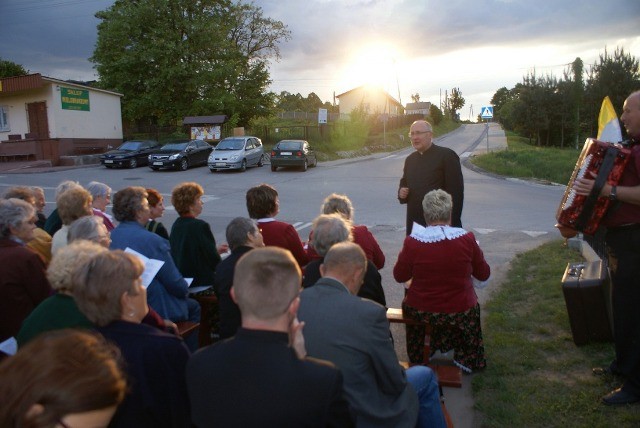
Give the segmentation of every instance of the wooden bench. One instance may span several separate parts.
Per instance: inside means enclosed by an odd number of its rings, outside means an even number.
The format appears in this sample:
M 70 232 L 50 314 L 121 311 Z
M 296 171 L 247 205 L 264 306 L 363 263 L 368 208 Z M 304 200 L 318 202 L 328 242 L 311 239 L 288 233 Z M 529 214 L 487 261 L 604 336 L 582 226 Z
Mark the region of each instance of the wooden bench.
M 213 339 L 211 333 L 213 322 L 212 312 L 218 303 L 217 297 L 215 294 L 201 295 L 196 294 L 190 296 L 200 303 L 201 311 L 201 315 L 199 337 L 199 347 L 207 346 L 213 343 Z
M 407 318 L 404 315 L 402 309 L 398 308 L 387 308 L 387 318 L 390 323 L 399 323 L 407 325 L 424 325 L 426 333 L 425 341 L 424 355 L 422 364 L 430 367 L 437 374 L 440 386 L 444 386 L 461 388 L 462 384 L 462 370 L 453 364 L 449 365 L 430 363 L 430 349 L 429 336 L 432 329 L 429 324 L 420 322 L 413 319 Z M 411 364 L 407 362 L 400 362 L 407 369 Z
M 200 325 L 200 323 L 198 323 L 190 321 L 181 321 L 176 323 L 176 324 L 178 328 L 178 333 L 183 339 L 185 338 L 195 331 Z

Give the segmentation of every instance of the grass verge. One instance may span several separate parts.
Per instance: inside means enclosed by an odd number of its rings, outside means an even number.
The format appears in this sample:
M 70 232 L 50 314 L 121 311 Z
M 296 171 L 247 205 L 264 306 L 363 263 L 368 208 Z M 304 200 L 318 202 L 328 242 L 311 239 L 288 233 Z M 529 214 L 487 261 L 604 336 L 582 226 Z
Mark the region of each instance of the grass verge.
M 580 254 L 564 245 L 564 241 L 558 239 L 536 249 L 516 256 L 504 283 L 486 305 L 483 330 L 488 362 L 487 370 L 473 377 L 472 385 L 477 408 L 481 413 L 485 427 L 556 427 L 560 426 L 583 427 L 607 427 L 640 426 L 640 405 L 611 408 L 599 403 L 602 396 L 619 385 L 619 379 L 595 377 L 591 372 L 592 367 L 607 365 L 614 356 L 613 343 L 592 344 L 576 347 L 573 343 L 561 285 L 561 278 L 567 263 L 581 260 Z
M 473 164 L 487 171 L 506 176 L 527 179 L 536 179 L 549 181 L 555 183 L 564 184 L 568 183 L 580 152 L 572 148 L 539 147 L 528 144 L 528 139 L 507 131 L 506 134 L 507 138 L 508 150 L 493 152 L 471 158 Z

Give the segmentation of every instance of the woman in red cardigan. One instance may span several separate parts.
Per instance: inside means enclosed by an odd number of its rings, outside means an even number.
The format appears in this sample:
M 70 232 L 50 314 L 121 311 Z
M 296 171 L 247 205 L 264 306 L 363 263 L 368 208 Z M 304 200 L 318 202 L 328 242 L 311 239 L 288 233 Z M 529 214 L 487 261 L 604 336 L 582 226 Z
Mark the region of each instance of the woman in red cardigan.
M 302 269 L 309 261 L 307 254 L 303 246 L 298 233 L 292 225 L 287 223 L 276 220 L 275 217 L 279 212 L 279 204 L 278 193 L 275 188 L 267 184 L 260 184 L 249 189 L 246 194 L 246 201 L 248 213 L 251 218 L 257 220 L 259 228 L 263 236 L 265 246 L 275 246 L 289 250 L 291 252 Z
M 427 227 L 423 227 L 414 223 L 411 235 L 407 236 L 393 271 L 396 282 L 411 282 L 402 305 L 405 316 L 430 323 L 434 327 L 430 337 L 431 351 L 439 350 L 444 353 L 454 348 L 454 363 L 468 373 L 486 366 L 480 321 L 480 309 L 472 280 L 487 281 L 490 275 L 490 268 L 472 233 L 461 228 L 451 227 L 452 198 L 447 192 L 437 189 L 426 194 L 422 203 Z M 411 363 L 422 363 L 425 336 L 424 327 L 407 326 L 407 349 Z

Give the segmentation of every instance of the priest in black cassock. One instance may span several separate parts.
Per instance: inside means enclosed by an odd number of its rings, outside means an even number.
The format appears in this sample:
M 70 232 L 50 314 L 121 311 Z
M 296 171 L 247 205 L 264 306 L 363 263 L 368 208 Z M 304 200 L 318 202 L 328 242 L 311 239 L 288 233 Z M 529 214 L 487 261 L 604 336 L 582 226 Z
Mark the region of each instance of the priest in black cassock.
M 426 226 L 422 205 L 423 198 L 430 190 L 443 189 L 453 197 L 453 208 L 451 218 L 451 226 L 461 227 L 461 217 L 464 195 L 464 185 L 459 156 L 451 149 L 433 144 L 432 139 L 432 127 L 427 121 L 418 120 L 411 125 L 409 134 L 412 146 L 417 150 L 406 158 L 398 192 L 398 198 L 401 204 L 407 204 L 406 227 L 406 234 L 410 234 L 414 222 Z

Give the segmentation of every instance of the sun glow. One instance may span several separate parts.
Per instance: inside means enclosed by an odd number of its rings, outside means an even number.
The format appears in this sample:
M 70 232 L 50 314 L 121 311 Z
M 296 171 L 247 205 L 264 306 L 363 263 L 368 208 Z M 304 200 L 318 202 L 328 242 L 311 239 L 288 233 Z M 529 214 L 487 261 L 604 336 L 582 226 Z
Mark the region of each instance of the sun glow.
M 362 47 L 353 55 L 349 59 L 343 69 L 339 79 L 340 85 L 345 91 L 364 85 L 378 86 L 386 90 L 395 87 L 397 78 L 396 62 L 399 58 L 399 53 L 396 49 L 389 45 L 381 44 L 371 44 Z

